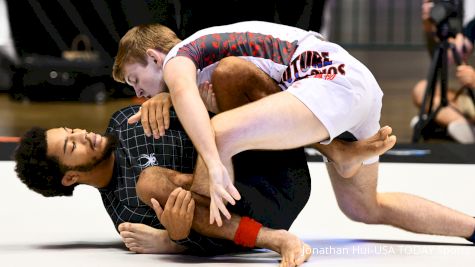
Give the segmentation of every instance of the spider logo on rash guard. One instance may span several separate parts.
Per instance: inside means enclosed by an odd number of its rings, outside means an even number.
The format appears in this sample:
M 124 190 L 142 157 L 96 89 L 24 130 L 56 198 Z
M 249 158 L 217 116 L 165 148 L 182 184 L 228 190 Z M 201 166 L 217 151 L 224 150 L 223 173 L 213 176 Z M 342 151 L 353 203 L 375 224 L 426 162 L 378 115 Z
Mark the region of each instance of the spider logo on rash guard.
M 139 166 L 143 169 L 151 166 L 156 166 L 157 164 L 157 160 L 155 156 L 155 153 L 152 153 L 148 155 L 146 154 L 142 154 L 138 159 Z
M 237 33 L 224 33 L 204 35 L 178 49 L 177 56 L 185 56 L 191 58 L 200 70 L 228 56 L 245 56 L 258 57 L 268 59 L 280 64 L 286 65 L 290 63 L 291 58 L 297 47 L 297 41 L 293 42 L 284 41 L 269 35 L 247 32 Z

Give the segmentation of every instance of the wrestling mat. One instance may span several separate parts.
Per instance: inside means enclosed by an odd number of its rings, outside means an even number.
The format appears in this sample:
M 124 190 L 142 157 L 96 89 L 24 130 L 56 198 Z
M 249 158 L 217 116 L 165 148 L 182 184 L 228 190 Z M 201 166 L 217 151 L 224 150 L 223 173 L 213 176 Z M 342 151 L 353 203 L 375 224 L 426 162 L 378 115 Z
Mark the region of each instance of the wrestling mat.
M 104 209 L 98 192 L 91 187 L 79 186 L 73 197 L 45 198 L 28 190 L 15 176 L 13 161 L 0 161 L 0 172 L 2 176 L 2 186 L 0 186 L 0 266 L 46 266 L 50 267 L 61 266 L 142 266 L 189 266 L 193 264 L 200 264 L 204 266 L 278 266 L 279 255 L 271 251 L 259 250 L 254 253 L 225 255 L 216 257 L 202 257 L 179 255 L 142 255 L 129 252 L 122 243 Z M 312 246 L 314 256 L 304 266 L 473 266 L 475 259 L 475 247 L 464 239 L 458 238 L 414 234 L 388 226 L 367 225 L 351 221 L 344 216 L 337 206 L 325 167 L 322 162 L 309 162 L 312 178 L 312 192 L 309 202 L 292 226 L 290 230 Z M 475 216 L 475 164 L 388 163 L 383 161 L 380 166 L 379 191 L 399 191 L 415 194 Z

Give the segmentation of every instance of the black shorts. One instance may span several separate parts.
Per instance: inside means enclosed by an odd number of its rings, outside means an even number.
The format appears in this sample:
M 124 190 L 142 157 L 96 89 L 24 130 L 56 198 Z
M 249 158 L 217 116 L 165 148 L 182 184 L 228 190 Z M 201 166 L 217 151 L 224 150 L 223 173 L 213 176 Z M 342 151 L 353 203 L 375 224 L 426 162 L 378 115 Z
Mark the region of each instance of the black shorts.
M 235 185 L 242 197 L 234 206 L 228 204 L 228 209 L 233 212 L 242 216 L 248 216 L 258 221 L 269 228 L 278 229 L 284 229 L 288 230 L 294 221 L 305 206 L 310 196 L 311 186 L 311 180 L 306 158 L 303 148 L 281 151 L 246 151 L 235 156 L 233 160 L 235 175 Z
M 311 187 L 311 181 L 305 154 L 303 148 L 283 151 L 247 151 L 236 155 L 233 159 L 235 174 L 235 185 L 241 195 L 241 200 L 237 201 L 236 205 L 227 205 L 228 210 L 232 213 L 253 218 L 268 228 L 288 230 L 309 199 Z M 191 230 L 187 243 L 181 243 L 189 248 L 188 253 L 196 255 L 207 256 L 226 253 L 247 251 L 250 249 L 235 245 L 233 241 L 206 237 Z

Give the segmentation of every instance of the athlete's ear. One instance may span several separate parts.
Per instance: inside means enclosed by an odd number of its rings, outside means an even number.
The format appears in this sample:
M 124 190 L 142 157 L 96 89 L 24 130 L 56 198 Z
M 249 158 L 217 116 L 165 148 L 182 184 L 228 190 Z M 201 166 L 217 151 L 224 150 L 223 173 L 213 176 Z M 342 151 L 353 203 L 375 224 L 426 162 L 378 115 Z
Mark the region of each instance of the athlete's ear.
M 161 66 L 163 62 L 163 58 L 164 58 L 163 54 L 157 50 L 153 49 L 147 49 L 146 52 L 147 56 L 151 57 L 153 60 L 155 64 L 159 64 Z
M 79 178 L 79 172 L 73 171 L 67 171 L 64 175 L 61 181 L 61 182 L 63 186 L 70 186 L 76 183 L 78 183 L 77 182 Z

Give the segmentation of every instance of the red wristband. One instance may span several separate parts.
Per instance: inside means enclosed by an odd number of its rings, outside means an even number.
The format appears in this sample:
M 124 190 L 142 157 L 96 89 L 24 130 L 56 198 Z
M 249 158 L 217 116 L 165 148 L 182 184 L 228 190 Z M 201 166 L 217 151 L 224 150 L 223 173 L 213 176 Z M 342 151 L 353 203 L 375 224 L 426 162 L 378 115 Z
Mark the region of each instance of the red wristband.
M 249 217 L 242 217 L 240 221 L 239 226 L 235 234 L 234 239 L 235 244 L 243 246 L 252 248 L 256 246 L 255 245 L 257 237 L 259 231 L 262 226 L 263 225 Z

